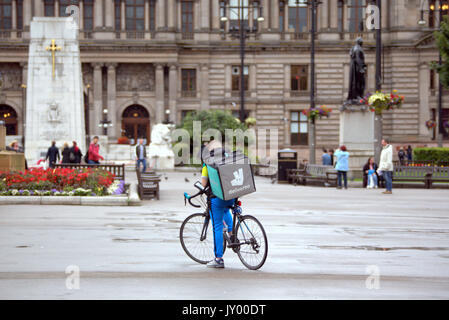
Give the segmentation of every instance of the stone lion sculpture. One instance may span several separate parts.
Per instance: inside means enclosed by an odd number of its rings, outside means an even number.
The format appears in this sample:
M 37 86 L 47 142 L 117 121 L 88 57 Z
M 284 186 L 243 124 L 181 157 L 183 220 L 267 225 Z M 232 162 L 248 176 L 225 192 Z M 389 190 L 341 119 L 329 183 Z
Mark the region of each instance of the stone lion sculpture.
M 160 124 L 158 124 L 153 127 L 153 129 L 151 133 L 151 145 L 164 145 L 170 147 L 171 145 L 171 134 L 170 129 L 168 125 Z
M 151 166 L 157 169 L 174 169 L 174 153 L 171 147 L 171 134 L 170 125 L 158 124 L 153 127 L 151 135 L 151 142 L 149 148 L 149 155 Z

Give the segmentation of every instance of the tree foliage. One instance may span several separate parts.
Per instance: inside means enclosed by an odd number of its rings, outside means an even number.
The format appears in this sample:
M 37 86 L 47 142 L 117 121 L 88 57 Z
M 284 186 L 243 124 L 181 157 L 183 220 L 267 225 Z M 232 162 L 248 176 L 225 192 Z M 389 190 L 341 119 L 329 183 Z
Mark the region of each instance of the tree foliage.
M 441 54 L 442 60 L 442 64 L 434 63 L 431 64 L 432 69 L 437 71 L 441 80 L 442 84 L 445 88 L 449 88 L 449 20 L 446 15 L 441 23 L 441 27 L 439 31 L 434 31 L 434 36 L 436 40 L 436 44 Z

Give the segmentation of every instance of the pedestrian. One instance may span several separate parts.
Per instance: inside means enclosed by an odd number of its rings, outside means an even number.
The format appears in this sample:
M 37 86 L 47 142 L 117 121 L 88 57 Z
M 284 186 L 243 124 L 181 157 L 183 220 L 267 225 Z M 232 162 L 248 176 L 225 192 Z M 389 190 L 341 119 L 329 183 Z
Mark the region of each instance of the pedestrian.
M 389 139 L 383 139 L 382 144 L 383 148 L 381 153 L 379 167 L 377 171 L 380 176 L 381 174 L 384 178 L 386 187 L 386 191 L 382 194 L 392 194 L 392 187 L 393 165 L 393 146 L 389 144 Z
M 378 166 L 375 162 L 373 157 L 370 157 L 365 165 L 364 164 L 363 171 L 363 187 L 371 189 L 372 188 L 378 188 L 378 180 L 379 182 L 378 176 L 376 171 L 377 171 Z
M 93 139 L 93 140 L 89 147 L 88 154 L 88 164 L 100 164 L 99 160 L 104 160 L 104 159 L 99 153 L 100 146 L 98 143 L 99 137 L 97 136 L 96 135 Z
M 334 151 L 335 150 L 331 149 L 330 148 L 329 153 L 331 160 L 331 166 L 335 167 L 334 166 Z
M 406 155 L 406 154 L 403 148 L 401 146 L 398 152 L 398 156 L 400 164 L 402 167 L 405 163 L 404 162 Z
M 144 141 L 143 139 L 139 139 L 139 143 L 140 144 L 136 145 L 136 151 L 137 161 L 136 166 L 138 171 L 140 168 L 140 164 L 144 165 L 143 166 L 142 173 L 146 172 L 147 163 L 146 162 L 147 155 L 146 146 L 144 145 Z
M 60 160 L 60 155 L 59 150 L 56 146 L 56 142 L 52 140 L 51 147 L 48 149 L 45 160 L 49 160 L 49 166 L 50 168 L 54 168 L 55 167 L 55 163 Z
M 328 166 L 332 166 L 332 160 L 330 155 L 326 149 L 323 149 L 322 162 L 322 164 Z
M 336 150 L 335 155 L 337 157 L 336 170 L 337 170 L 338 184 L 337 189 L 342 189 L 342 177 L 344 181 L 344 188 L 346 189 L 348 188 L 347 177 L 347 173 L 349 170 L 349 162 L 348 164 L 349 156 L 350 155 L 347 151 L 347 147 L 343 145 L 338 149 Z
M 77 145 L 77 141 L 73 141 L 73 144 L 70 150 L 70 159 L 69 157 L 70 163 L 79 164 L 81 163 L 82 155 L 81 151 Z
M 407 156 L 407 160 L 410 162 L 414 161 L 413 160 L 413 150 L 411 146 L 412 145 L 408 145 L 407 149 L 406 150 Z
M 63 146 L 63 149 L 61 153 L 62 155 L 62 159 L 61 163 L 66 164 L 70 163 L 70 150 L 69 146 L 67 142 L 65 142 Z

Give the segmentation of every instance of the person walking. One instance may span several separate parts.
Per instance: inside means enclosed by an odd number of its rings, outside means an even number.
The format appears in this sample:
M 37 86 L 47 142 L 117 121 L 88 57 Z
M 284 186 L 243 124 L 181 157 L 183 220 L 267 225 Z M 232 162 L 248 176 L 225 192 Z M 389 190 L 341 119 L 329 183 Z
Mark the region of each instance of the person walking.
M 407 156 L 407 160 L 410 162 L 412 162 L 413 158 L 413 150 L 411 146 L 412 145 L 408 145 L 407 149 L 406 150 Z
M 398 152 L 398 156 L 399 160 L 401 166 L 405 165 L 404 159 L 405 161 L 406 154 L 403 148 L 401 146 Z
M 140 144 L 136 145 L 136 151 L 137 161 L 136 166 L 139 171 L 141 163 L 143 166 L 142 173 L 145 173 L 146 171 L 147 164 L 146 161 L 147 155 L 146 146 L 144 145 L 144 141 L 143 139 L 139 139 L 139 143 Z
M 61 153 L 62 155 L 62 159 L 61 163 L 66 164 L 70 163 L 70 150 L 69 146 L 67 142 L 65 142 L 63 146 L 63 149 Z
M 346 189 L 348 188 L 347 177 L 347 173 L 349 170 L 349 166 L 348 162 L 350 154 L 347 152 L 347 148 L 343 145 L 338 149 L 336 150 L 335 155 L 337 159 L 336 167 L 335 167 L 337 171 L 338 183 L 337 189 L 342 189 L 342 177 L 344 181 L 344 188 Z
M 59 150 L 56 146 L 56 142 L 52 140 L 51 147 L 48 149 L 45 160 L 49 160 L 49 166 L 50 168 L 54 168 L 55 167 L 55 163 L 60 160 L 60 155 Z
M 371 189 L 372 188 L 378 188 L 378 181 L 379 181 L 376 170 L 377 171 L 378 166 L 374 161 L 374 159 L 375 158 L 371 157 L 367 160 L 369 161 L 364 165 L 363 170 L 363 187 Z
M 322 161 L 322 165 L 331 166 L 332 166 L 332 160 L 330 154 L 329 155 L 326 149 L 323 149 Z
M 381 153 L 379 167 L 377 171 L 379 175 L 382 175 L 385 181 L 386 191 L 382 194 L 392 194 L 392 179 L 394 166 L 393 168 L 393 146 L 389 144 L 389 140 L 383 138 L 382 143 L 383 148 Z
M 88 154 L 88 164 L 100 164 L 99 160 L 104 160 L 104 159 L 99 153 L 100 146 L 98 143 L 99 137 L 97 136 L 96 135 L 93 139 L 93 140 L 89 147 Z
M 70 155 L 69 157 L 70 163 L 79 164 L 81 163 L 82 155 L 81 151 L 77 145 L 77 141 L 73 141 L 73 144 L 71 148 L 70 149 Z

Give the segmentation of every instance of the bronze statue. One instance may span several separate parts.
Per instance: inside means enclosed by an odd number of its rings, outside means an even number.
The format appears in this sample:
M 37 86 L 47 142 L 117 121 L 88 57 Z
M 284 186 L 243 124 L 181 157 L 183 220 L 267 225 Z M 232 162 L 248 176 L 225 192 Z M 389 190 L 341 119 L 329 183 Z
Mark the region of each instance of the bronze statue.
M 361 104 L 360 101 L 364 96 L 365 89 L 366 85 L 365 76 L 367 67 L 365 63 L 365 57 L 364 52 L 362 47 L 363 43 L 363 39 L 359 37 L 356 41 L 356 44 L 352 48 L 350 52 L 351 61 L 350 66 L 349 91 L 348 98 L 346 104 Z

